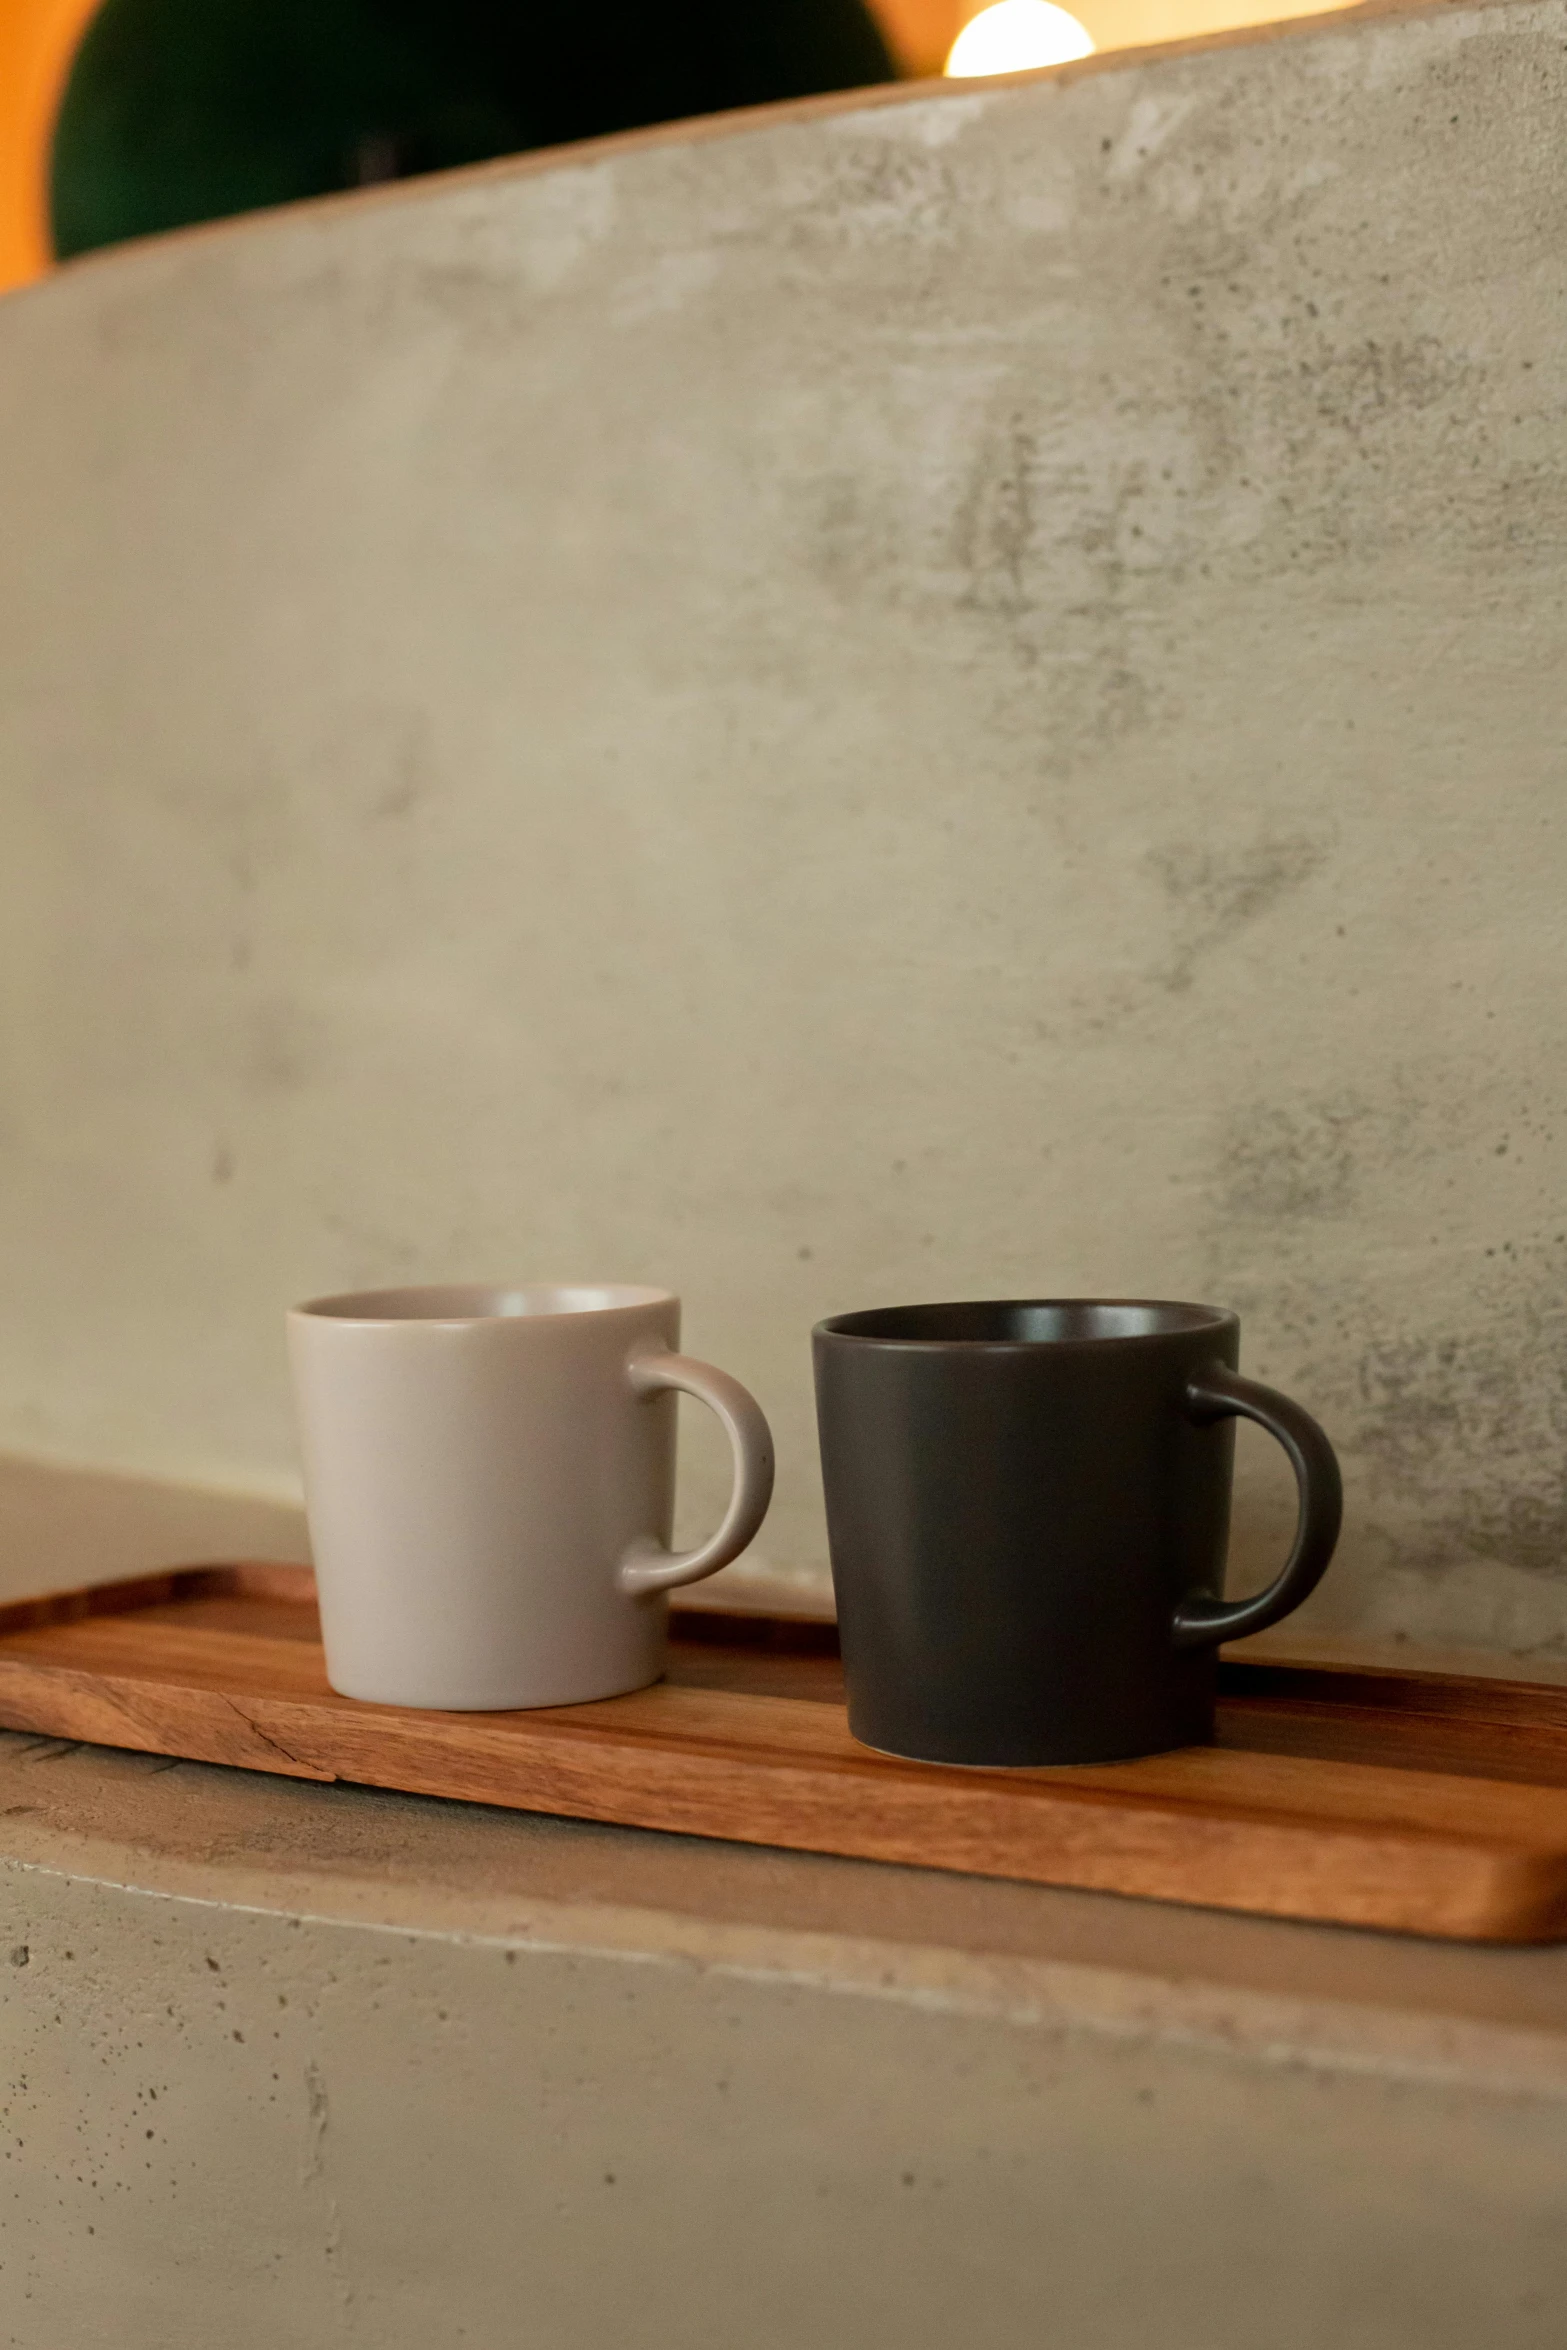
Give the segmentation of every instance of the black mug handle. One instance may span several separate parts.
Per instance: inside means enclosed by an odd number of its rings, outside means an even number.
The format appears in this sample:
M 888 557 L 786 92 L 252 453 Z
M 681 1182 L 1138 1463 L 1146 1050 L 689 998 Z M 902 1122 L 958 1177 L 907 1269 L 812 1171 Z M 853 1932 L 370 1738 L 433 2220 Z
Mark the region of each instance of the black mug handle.
M 1325 1433 L 1303 1408 L 1284 1395 L 1217 1363 L 1192 1375 L 1186 1389 L 1186 1410 L 1200 1426 L 1226 1417 L 1245 1416 L 1264 1428 L 1280 1442 L 1294 1467 L 1299 1495 L 1299 1513 L 1294 1545 L 1280 1573 L 1262 1592 L 1231 1604 L 1207 1594 L 1192 1594 L 1178 1605 L 1173 1624 L 1174 1645 L 1183 1650 L 1202 1648 L 1266 1629 L 1292 1611 L 1314 1591 L 1333 1555 L 1342 1522 L 1342 1483 L 1337 1459 Z

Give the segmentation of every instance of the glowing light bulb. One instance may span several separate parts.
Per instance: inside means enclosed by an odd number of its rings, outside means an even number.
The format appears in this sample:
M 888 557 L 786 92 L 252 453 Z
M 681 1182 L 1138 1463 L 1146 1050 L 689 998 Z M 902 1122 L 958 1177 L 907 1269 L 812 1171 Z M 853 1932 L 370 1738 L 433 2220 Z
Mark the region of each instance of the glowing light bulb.
M 1095 53 L 1095 44 L 1082 25 L 1068 11 L 1049 0 L 1000 0 L 982 10 L 960 31 L 943 68 L 950 77 L 978 77 L 1030 70 L 1070 61 Z

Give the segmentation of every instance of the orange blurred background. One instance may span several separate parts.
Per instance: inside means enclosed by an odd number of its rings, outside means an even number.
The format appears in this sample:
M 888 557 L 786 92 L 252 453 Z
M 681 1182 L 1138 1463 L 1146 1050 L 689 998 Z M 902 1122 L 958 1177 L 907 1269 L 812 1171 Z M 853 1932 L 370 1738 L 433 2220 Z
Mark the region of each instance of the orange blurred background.
M 27 281 L 49 267 L 52 256 L 48 230 L 45 163 L 50 132 L 72 55 L 98 0 L 0 0 L 0 290 Z
M 98 0 L 0 0 L 0 291 L 30 281 L 51 266 L 52 254 L 48 227 L 46 161 L 53 122 L 75 48 Z M 974 12 L 980 0 L 870 0 L 902 72 L 912 75 L 937 73 L 961 23 Z

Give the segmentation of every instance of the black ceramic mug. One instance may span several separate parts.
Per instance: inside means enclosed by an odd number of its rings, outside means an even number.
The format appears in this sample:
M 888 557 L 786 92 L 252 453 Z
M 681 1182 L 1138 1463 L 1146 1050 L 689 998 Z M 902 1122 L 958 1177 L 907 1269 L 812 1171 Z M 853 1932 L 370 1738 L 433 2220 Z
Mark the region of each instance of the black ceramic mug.
M 1238 1317 L 1203 1305 L 1118 1300 L 954 1303 L 859 1312 L 821 1323 L 812 1337 L 832 1565 L 853 1734 L 869 1746 L 905 1757 L 986 1766 L 1104 1762 L 1206 1740 L 1213 1734 L 1217 1644 L 1274 1624 L 1308 1597 L 1330 1561 L 1342 1520 L 1336 1456 L 1318 1424 L 1291 1399 L 1238 1375 Z M 1280 1440 L 1296 1471 L 1300 1508 L 1294 1547 L 1276 1579 L 1255 1598 L 1223 1602 L 1236 1415 L 1253 1419 Z

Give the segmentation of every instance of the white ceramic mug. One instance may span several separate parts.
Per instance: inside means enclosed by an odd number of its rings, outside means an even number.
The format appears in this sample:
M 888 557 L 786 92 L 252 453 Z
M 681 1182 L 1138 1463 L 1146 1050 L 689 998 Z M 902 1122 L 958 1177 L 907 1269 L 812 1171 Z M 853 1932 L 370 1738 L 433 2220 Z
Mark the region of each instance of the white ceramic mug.
M 728 1565 L 756 1535 L 772 1495 L 773 1451 L 766 1420 L 747 1391 L 722 1371 L 678 1354 L 680 1301 L 659 1288 L 539 1286 L 406 1289 L 324 1298 L 291 1310 L 287 1322 L 329 1681 L 339 1693 L 375 1702 L 438 1709 L 504 1709 L 580 1703 L 649 1685 L 663 1671 L 668 1591 Z M 724 1425 L 735 1456 L 732 1498 L 718 1531 L 694 1551 L 671 1553 L 678 1389 L 705 1401 Z

